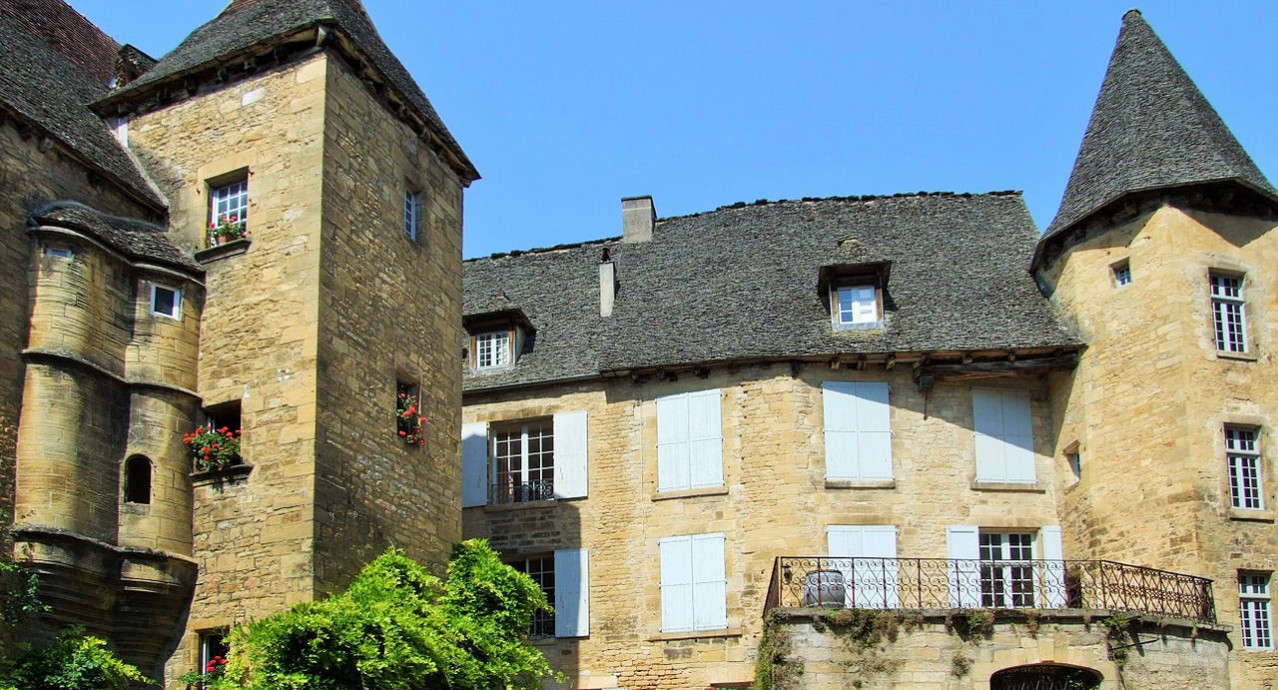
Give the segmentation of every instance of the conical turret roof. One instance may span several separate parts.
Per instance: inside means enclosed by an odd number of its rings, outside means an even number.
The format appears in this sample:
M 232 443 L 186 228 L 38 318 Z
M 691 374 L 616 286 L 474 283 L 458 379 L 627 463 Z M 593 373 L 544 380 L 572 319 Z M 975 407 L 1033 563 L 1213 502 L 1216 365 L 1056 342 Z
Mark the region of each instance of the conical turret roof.
M 100 111 L 108 111 L 111 105 L 140 96 L 162 84 L 176 81 L 252 54 L 255 48 L 273 43 L 319 24 L 339 31 L 383 77 L 387 83 L 428 126 L 450 154 L 458 173 L 468 181 L 479 178 L 477 172 L 411 75 L 384 43 L 359 0 L 234 0 L 214 19 L 195 30 L 176 48 L 164 56 L 146 73 L 96 104 Z
M 1142 191 L 1208 183 L 1235 182 L 1278 202 L 1278 194 L 1138 10 L 1126 12 L 1117 43 L 1058 213 L 1043 236 L 1044 243 L 1126 195 Z

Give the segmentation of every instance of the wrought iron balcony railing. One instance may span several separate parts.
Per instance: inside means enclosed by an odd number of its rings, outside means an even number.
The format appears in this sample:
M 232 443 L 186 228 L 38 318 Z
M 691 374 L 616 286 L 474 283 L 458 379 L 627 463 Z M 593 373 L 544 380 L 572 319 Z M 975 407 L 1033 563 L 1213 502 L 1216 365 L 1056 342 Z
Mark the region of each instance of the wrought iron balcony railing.
M 554 498 L 554 491 L 553 480 L 546 479 L 527 483 L 500 482 L 490 485 L 490 504 L 503 504 L 550 500 Z
M 765 609 L 821 606 L 859 608 L 916 609 L 992 608 L 1015 609 L 1094 609 L 1157 615 L 1211 623 L 1216 621 L 1211 579 L 1103 560 L 1068 560 L 988 561 L 955 559 L 796 557 L 778 557 L 775 563 Z

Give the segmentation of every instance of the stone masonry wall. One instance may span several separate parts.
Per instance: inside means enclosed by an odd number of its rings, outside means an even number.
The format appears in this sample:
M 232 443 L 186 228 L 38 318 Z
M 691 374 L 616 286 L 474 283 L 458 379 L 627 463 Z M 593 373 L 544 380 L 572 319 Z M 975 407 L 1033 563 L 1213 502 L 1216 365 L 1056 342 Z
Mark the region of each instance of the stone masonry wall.
M 413 132 L 391 115 L 339 59 L 328 61 L 324 173 L 324 219 L 320 306 L 316 513 L 316 589 L 322 593 L 342 589 L 359 569 L 388 546 L 397 546 L 441 572 L 451 545 L 460 539 L 460 429 L 461 373 L 457 365 L 460 336 L 462 183 Z M 396 381 L 418 385 L 425 424 L 424 447 L 410 447 L 396 434 Z M 420 202 L 416 242 L 404 232 L 405 191 L 417 192 Z
M 941 382 L 926 396 L 911 382 L 909 366 L 860 372 L 802 365 L 795 374 L 787 363 L 637 384 L 627 379 L 518 392 L 467 396 L 464 422 L 509 422 L 577 410 L 588 411 L 589 495 L 583 499 L 465 509 L 463 534 L 468 537 L 485 536 L 508 558 L 545 555 L 556 549 L 584 547 L 590 550 L 590 635 L 581 639 L 546 640 L 538 643 L 575 688 L 688 688 L 752 680 L 764 605 L 775 557 L 786 555 L 817 555 L 827 553 L 827 525 L 888 524 L 898 527 L 898 556 L 945 558 L 946 526 L 956 524 L 1029 531 L 1056 523 L 1058 473 L 1069 471 L 1050 458 L 1056 440 L 1045 382 L 1037 378 L 980 380 L 979 386 L 1023 388 L 1031 391 L 1038 484 L 1015 491 L 975 489 L 971 386 L 966 382 Z M 826 487 L 821 382 L 832 380 L 889 381 L 895 485 L 883 488 Z M 656 491 L 656 396 L 719 387 L 723 389 L 724 487 L 659 495 Z M 727 630 L 673 635 L 661 633 L 659 538 L 710 532 L 726 533 Z
M 1134 622 L 1127 632 L 1110 635 L 1100 620 L 1073 612 L 1035 618 L 999 619 L 972 634 L 958 634 L 956 623 L 962 623 L 963 612 L 885 614 L 871 626 L 839 626 L 837 615 L 802 610 L 772 619 L 768 625 L 770 664 L 764 666 L 770 690 L 840 690 L 851 687 L 866 690 L 990 690 L 992 674 L 1008 668 L 1044 665 L 1090 669 L 1101 677 L 1101 690 L 1151 690 L 1176 687 L 1209 690 L 1229 688 L 1229 646 L 1220 630 Z M 1111 645 L 1123 659 L 1121 663 L 1111 660 Z
M 31 277 L 29 272 L 31 239 L 25 231 L 28 213 L 41 203 L 61 199 L 75 200 L 113 214 L 149 217 L 147 210 L 111 185 L 99 182 L 90 175 L 87 168 L 69 155 L 60 145 L 41 147 L 42 137 L 38 131 L 19 130 L 14 122 L 0 116 L 0 230 L 0 264 L 9 267 L 0 281 L 0 419 L 17 426 L 25 370 L 18 353 L 26 346 L 30 306 Z M 14 458 L 10 452 L 0 452 L 0 515 L 6 523 L 12 518 L 14 486 Z
M 1054 406 L 1061 416 L 1060 448 L 1077 441 L 1082 455 L 1082 480 L 1064 488 L 1063 518 L 1067 551 L 1134 562 L 1213 578 L 1220 622 L 1231 627 L 1234 688 L 1278 688 L 1278 652 L 1244 650 L 1238 632 L 1238 571 L 1266 572 L 1278 585 L 1278 531 L 1274 527 L 1277 483 L 1274 409 L 1278 409 L 1278 380 L 1272 359 L 1278 339 L 1278 284 L 1271 268 L 1278 259 L 1278 235 L 1272 222 L 1188 211 L 1167 204 L 1073 247 L 1047 271 L 1058 308 L 1075 319 L 1089 347 L 1074 374 L 1053 379 Z M 1218 356 L 1213 338 L 1208 270 L 1243 273 L 1250 352 L 1243 357 Z M 1245 511 L 1232 509 L 1223 434 L 1224 424 L 1254 427 L 1260 432 L 1264 510 Z M 1112 264 L 1130 261 L 1132 283 L 1119 288 L 1112 280 Z
M 201 569 L 184 639 L 166 668 L 171 677 L 195 667 L 199 632 L 215 630 L 310 600 L 313 594 L 313 519 L 320 238 L 326 56 L 318 53 L 301 63 L 269 71 L 230 85 L 212 87 L 192 98 L 134 119 L 130 124 L 131 146 L 170 199 L 170 227 L 176 241 L 192 250 L 202 249 L 209 216 L 209 188 L 238 179 L 248 179 L 248 244 L 244 251 L 205 260 L 207 293 L 200 337 L 198 391 L 206 406 L 240 402 L 242 417 L 242 454 L 252 473 L 200 479 L 194 486 L 193 554 Z

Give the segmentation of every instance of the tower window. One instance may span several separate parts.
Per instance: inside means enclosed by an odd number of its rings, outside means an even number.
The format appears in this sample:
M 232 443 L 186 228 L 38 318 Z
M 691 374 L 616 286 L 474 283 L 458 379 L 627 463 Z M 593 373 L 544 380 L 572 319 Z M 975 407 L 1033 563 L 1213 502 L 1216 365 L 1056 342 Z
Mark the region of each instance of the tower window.
M 124 499 L 126 503 L 145 504 L 151 504 L 152 474 L 152 462 L 144 456 L 132 456 L 126 460 L 124 470 Z
M 1125 260 L 1112 266 L 1113 276 L 1114 282 L 1116 287 L 1123 287 L 1132 283 L 1132 274 L 1129 260 Z
M 1238 573 L 1240 624 L 1244 649 L 1253 650 L 1273 650 L 1271 610 L 1270 576 L 1264 573 Z
M 421 197 L 419 193 L 415 192 L 411 189 L 405 191 L 404 199 L 403 220 L 403 227 L 405 235 L 414 242 L 418 240 L 418 234 Z
M 1218 352 L 1247 353 L 1245 313 L 1244 276 L 1230 276 L 1213 273 L 1209 275 L 1215 340 Z
M 1261 458 L 1258 445 L 1258 434 L 1256 430 L 1229 426 L 1225 426 L 1226 451 L 1232 508 L 1258 510 L 1264 508 L 1261 471 Z
M 181 319 L 181 299 L 182 293 L 180 289 L 168 287 L 152 283 L 150 298 L 150 314 L 176 319 Z

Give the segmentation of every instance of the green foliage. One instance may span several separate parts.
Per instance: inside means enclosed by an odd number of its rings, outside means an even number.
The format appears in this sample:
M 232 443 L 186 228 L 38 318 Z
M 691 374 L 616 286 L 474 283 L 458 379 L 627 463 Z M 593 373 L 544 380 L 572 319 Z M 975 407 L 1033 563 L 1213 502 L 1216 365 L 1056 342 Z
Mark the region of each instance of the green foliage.
M 49 644 L 37 647 L 25 646 L 13 663 L 0 674 L 0 690 L 125 690 L 148 680 L 137 668 L 122 661 L 108 649 L 104 640 L 84 634 L 83 628 L 72 628 L 65 631 Z
M 25 616 L 46 611 L 49 608 L 38 599 L 38 577 L 5 557 L 0 557 L 0 624 L 10 627 L 16 626 Z M 0 545 L 7 544 L 8 540 L 0 541 Z
M 205 686 L 213 690 L 432 690 L 439 687 L 455 690 L 533 690 L 551 672 L 542 652 L 526 644 L 526 633 L 535 612 L 550 609 L 541 590 L 531 578 L 509 567 L 481 540 L 469 540 L 454 547 L 448 574 L 443 582 L 397 550 L 388 551 L 368 565 L 345 592 L 320 602 L 305 604 L 233 631 L 230 640 L 231 651 L 224 675 Z

